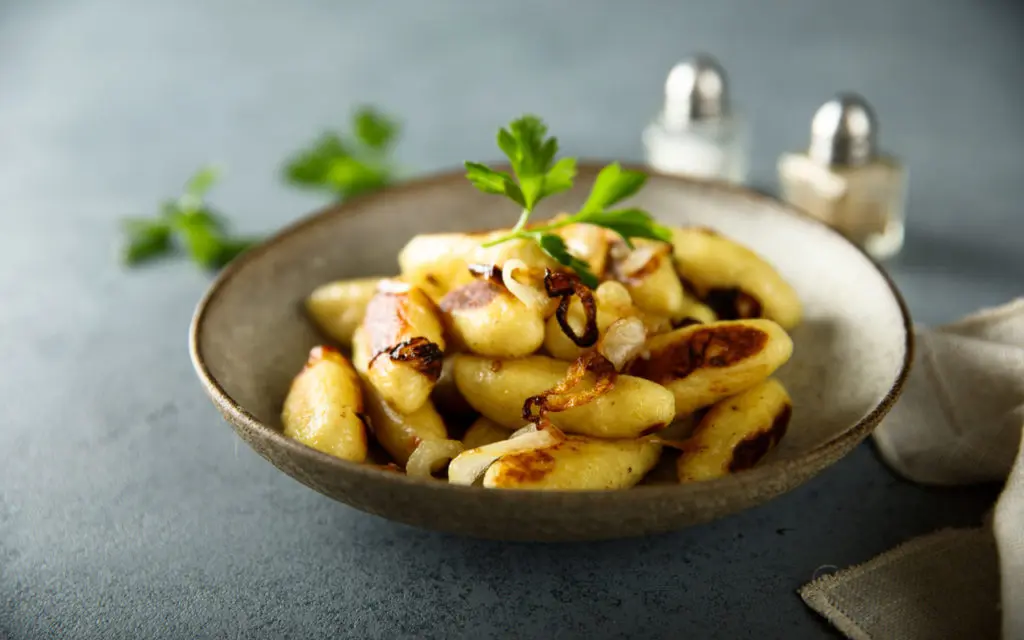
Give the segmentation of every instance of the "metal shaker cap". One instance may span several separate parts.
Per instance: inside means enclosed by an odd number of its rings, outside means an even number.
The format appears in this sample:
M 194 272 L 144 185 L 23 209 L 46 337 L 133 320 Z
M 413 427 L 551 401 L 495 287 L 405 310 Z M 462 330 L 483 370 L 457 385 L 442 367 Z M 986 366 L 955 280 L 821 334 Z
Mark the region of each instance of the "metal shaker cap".
M 812 159 L 826 165 L 843 165 L 854 166 L 869 163 L 876 153 L 878 123 L 874 111 L 863 97 L 854 93 L 840 93 L 819 108 L 813 118 L 811 128 L 811 139 L 808 154 Z
M 662 117 L 664 125 L 669 128 L 682 128 L 692 121 L 718 118 L 727 114 L 729 109 L 727 83 L 724 70 L 714 58 L 706 54 L 696 54 L 676 64 L 669 73 L 665 85 L 665 102 Z

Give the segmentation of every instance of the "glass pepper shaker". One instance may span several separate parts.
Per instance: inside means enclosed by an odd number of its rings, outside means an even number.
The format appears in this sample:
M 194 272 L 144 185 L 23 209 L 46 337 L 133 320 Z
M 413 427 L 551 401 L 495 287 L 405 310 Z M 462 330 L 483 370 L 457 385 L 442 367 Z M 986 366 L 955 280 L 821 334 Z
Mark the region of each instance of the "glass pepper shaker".
M 664 106 L 661 112 L 644 130 L 643 137 L 647 164 L 658 171 L 704 179 L 712 179 L 740 183 L 746 179 L 749 147 L 745 120 L 731 110 L 725 72 L 715 59 L 705 54 L 699 54 L 683 61 L 671 69 L 665 84 Z
M 899 253 L 904 241 L 904 199 L 906 171 L 896 158 L 879 153 L 877 148 L 878 124 L 874 111 L 862 96 L 843 92 L 818 109 L 812 120 L 810 145 L 805 153 L 789 153 L 779 157 L 778 168 L 782 198 L 832 226 L 877 259 L 886 259 Z

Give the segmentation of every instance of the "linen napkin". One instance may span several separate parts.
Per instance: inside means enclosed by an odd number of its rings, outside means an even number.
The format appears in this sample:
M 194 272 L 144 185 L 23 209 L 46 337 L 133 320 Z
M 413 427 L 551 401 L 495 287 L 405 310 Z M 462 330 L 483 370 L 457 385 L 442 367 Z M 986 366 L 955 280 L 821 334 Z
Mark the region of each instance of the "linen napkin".
M 980 311 L 952 324 L 931 329 L 917 327 L 915 363 L 902 395 L 873 436 L 884 462 L 909 480 L 932 485 L 956 485 L 1007 480 L 992 515 L 980 528 L 949 529 L 914 539 L 864 564 L 816 579 L 798 591 L 806 603 L 852 640 L 988 639 L 1024 640 L 1024 353 L 1024 301 L 1024 297 L 1004 306 Z

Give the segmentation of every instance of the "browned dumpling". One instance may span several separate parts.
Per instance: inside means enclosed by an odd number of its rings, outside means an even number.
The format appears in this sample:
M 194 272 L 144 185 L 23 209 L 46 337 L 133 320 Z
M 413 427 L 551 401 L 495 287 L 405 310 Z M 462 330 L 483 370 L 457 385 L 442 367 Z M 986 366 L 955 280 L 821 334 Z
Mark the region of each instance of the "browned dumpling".
M 514 296 L 501 284 L 485 277 L 451 290 L 439 303 L 449 334 L 457 345 L 465 350 L 482 355 L 509 358 L 525 356 L 533 353 L 543 344 L 545 327 L 541 309 L 529 306 Z
M 361 462 L 367 457 L 367 440 L 364 419 L 364 402 L 357 373 L 344 355 L 330 347 L 318 346 L 311 351 L 305 368 L 294 378 L 284 404 L 281 416 L 285 434 L 315 449 L 346 460 Z
M 401 412 L 406 414 L 414 412 L 426 403 L 441 371 L 443 351 L 445 345 L 442 326 L 435 306 L 422 290 L 400 282 L 384 281 L 368 305 L 363 324 L 363 337 L 368 346 L 367 378 L 384 399 Z
M 673 229 L 674 260 L 679 274 L 716 313 L 722 319 L 769 318 L 788 330 L 799 324 L 802 314 L 802 307 L 796 292 L 767 261 L 751 250 L 709 229 L 696 227 Z
M 676 417 L 682 417 L 753 386 L 764 380 L 789 359 L 793 346 L 789 335 L 775 322 L 763 319 L 756 320 L 726 321 L 688 326 L 650 339 L 647 345 L 648 353 L 635 360 L 628 368 L 628 373 L 662 384 L 674 394 Z
M 503 360 L 460 354 L 455 361 L 454 371 L 456 384 L 467 401 L 484 416 L 507 428 L 516 429 L 524 425 L 523 408 L 526 400 L 556 386 L 566 375 L 570 364 L 542 356 Z M 610 438 L 628 438 L 655 431 L 667 425 L 676 416 L 672 393 L 660 385 L 629 375 L 619 375 L 610 391 L 581 406 L 549 415 L 550 420 L 562 430 L 590 436 Z M 595 376 L 588 374 L 580 385 L 592 388 Z
M 722 400 L 713 406 L 700 421 L 678 461 L 677 470 L 681 482 L 712 479 L 752 467 L 779 442 L 786 432 L 792 411 L 790 397 L 781 383 L 774 379 L 768 379 L 739 394 Z
M 349 344 L 353 338 L 354 332 L 362 322 L 368 303 L 376 293 L 377 285 L 383 278 L 374 277 L 332 282 L 321 286 L 314 290 L 306 300 L 305 304 L 307 312 L 321 330 L 329 337 L 343 345 Z

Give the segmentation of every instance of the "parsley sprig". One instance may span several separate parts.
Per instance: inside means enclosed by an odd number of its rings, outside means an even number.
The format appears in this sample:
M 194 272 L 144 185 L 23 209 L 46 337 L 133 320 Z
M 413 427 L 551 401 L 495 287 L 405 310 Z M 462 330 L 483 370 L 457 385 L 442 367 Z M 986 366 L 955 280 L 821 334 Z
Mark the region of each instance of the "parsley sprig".
M 638 208 L 610 209 L 616 204 L 638 192 L 648 178 L 644 173 L 624 169 L 617 163 L 609 164 L 600 171 L 584 204 L 578 212 L 546 225 L 528 227 L 528 221 L 536 206 L 543 198 L 571 189 L 576 173 L 576 158 L 565 158 L 555 161 L 558 145 L 556 137 L 547 137 L 547 126 L 537 116 L 525 115 L 500 130 L 497 137 L 498 146 L 508 158 L 512 169 L 512 175 L 475 162 L 465 162 L 466 176 L 475 187 L 486 193 L 504 195 L 523 208 L 518 221 L 508 234 L 488 242 L 483 246 L 492 246 L 515 239 L 533 240 L 553 259 L 575 271 L 586 285 L 596 288 L 598 279 L 587 263 L 572 254 L 561 237 L 553 232 L 559 228 L 578 223 L 591 224 L 609 229 L 618 234 L 631 249 L 633 237 L 669 241 L 671 237 L 669 230 L 655 222 L 650 214 Z
M 189 179 L 179 197 L 164 202 L 158 215 L 146 218 L 136 217 L 121 220 L 125 240 L 122 252 L 123 261 L 130 266 L 136 265 L 183 250 L 200 266 L 210 269 L 220 268 L 254 243 L 253 239 L 232 235 L 224 218 L 213 210 L 205 200 L 207 193 L 217 181 L 220 172 L 214 167 L 208 166 L 202 168 Z
M 388 156 L 399 133 L 399 125 L 395 120 L 372 107 L 365 106 L 357 109 L 352 118 L 352 135 L 347 138 L 334 131 L 325 132 L 311 145 L 295 154 L 284 166 L 284 180 L 298 187 L 328 191 L 341 200 L 382 188 L 395 180 L 395 169 Z

